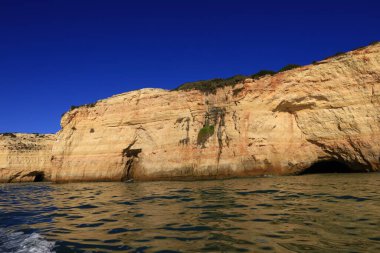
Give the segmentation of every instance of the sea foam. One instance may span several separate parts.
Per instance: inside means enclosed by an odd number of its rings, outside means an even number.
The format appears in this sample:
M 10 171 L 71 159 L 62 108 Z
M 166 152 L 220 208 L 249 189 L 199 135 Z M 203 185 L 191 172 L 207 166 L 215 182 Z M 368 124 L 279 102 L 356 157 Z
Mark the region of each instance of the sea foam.
M 54 253 L 53 249 L 55 245 L 55 242 L 45 240 L 42 236 L 37 233 L 28 234 L 21 232 L 14 232 L 10 230 L 0 228 L 0 252 L 19 253 Z

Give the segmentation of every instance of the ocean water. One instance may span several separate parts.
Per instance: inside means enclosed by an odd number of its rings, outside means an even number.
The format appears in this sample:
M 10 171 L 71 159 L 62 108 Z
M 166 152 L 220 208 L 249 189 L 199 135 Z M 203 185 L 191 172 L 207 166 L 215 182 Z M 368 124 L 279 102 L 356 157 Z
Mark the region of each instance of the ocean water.
M 380 174 L 321 174 L 297 176 L 185 182 L 102 183 L 52 184 L 48 183 L 8 184 L 0 185 L 0 252 L 161 252 L 380 252 Z

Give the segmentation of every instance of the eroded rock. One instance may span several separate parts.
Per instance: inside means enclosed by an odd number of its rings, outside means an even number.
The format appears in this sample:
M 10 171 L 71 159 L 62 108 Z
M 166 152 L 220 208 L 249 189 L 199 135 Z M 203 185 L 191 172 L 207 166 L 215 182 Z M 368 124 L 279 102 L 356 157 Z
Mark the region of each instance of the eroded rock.
M 140 180 L 212 178 L 273 174 L 283 175 L 300 173 L 320 161 L 338 161 L 357 171 L 378 171 L 380 167 L 380 146 L 378 139 L 380 132 L 380 44 L 376 44 L 313 64 L 258 79 L 247 79 L 234 87 L 219 89 L 216 93 L 205 94 L 198 91 L 170 91 L 159 89 L 144 89 L 121 94 L 97 102 L 92 105 L 74 108 L 62 117 L 62 129 L 42 146 L 43 141 L 4 142 L 0 171 L 8 170 L 1 178 L 8 178 L 15 176 L 16 181 L 32 171 L 44 171 L 46 178 L 59 182 L 80 181 L 116 181 L 133 179 Z M 213 126 L 214 134 L 209 134 L 198 143 L 199 131 L 206 126 Z M 26 156 L 24 151 L 30 147 L 36 147 Z M 20 164 L 29 164 L 25 173 Z M 43 165 L 40 170 L 36 163 Z M 11 139 L 16 137 L 6 136 Z

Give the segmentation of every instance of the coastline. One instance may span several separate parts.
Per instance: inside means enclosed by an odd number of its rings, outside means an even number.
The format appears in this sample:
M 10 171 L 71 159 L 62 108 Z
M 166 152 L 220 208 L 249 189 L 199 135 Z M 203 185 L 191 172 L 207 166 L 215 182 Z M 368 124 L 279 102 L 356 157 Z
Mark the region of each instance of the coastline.
M 55 134 L 18 134 L 10 133 L 0 134 L 0 182 L 26 182 L 41 181 L 64 182 L 87 181 L 124 181 L 132 179 L 138 181 L 226 178 L 259 176 L 267 174 L 276 175 L 287 175 L 300 174 L 312 166 L 321 163 L 338 163 L 353 172 L 371 172 L 380 170 L 380 144 L 375 141 L 380 134 L 380 124 L 378 120 L 380 104 L 380 43 L 371 45 L 312 64 L 271 75 L 265 75 L 257 79 L 247 78 L 233 85 L 220 88 L 210 93 L 197 90 L 181 91 L 169 91 L 161 89 L 145 89 L 119 94 L 92 104 L 72 108 L 61 117 L 61 130 Z

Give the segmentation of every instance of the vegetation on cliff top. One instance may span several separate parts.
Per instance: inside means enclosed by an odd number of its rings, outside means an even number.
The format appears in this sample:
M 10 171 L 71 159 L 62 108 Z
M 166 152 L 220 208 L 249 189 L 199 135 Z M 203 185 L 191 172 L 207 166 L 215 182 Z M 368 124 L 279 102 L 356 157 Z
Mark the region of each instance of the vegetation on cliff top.
M 272 75 L 276 74 L 276 72 L 271 70 L 262 70 L 250 76 L 250 78 L 254 79 L 258 79 L 264 76 L 268 75 Z
M 183 90 L 183 91 L 194 90 L 198 90 L 207 94 L 213 93 L 214 94 L 216 93 L 217 89 L 230 86 L 234 87 L 236 84 L 241 83 L 246 79 L 250 78 L 256 80 L 268 75 L 272 75 L 290 70 L 300 67 L 302 65 L 292 64 L 288 64 L 282 68 L 278 71 L 268 70 L 261 70 L 254 74 L 250 75 L 237 75 L 227 78 L 216 78 L 207 80 L 203 80 L 192 82 L 187 82 L 172 90 L 174 91 Z M 77 108 L 84 107 L 91 108 L 89 107 L 93 107 L 98 103 L 94 102 L 96 103 L 86 104 L 79 106 L 72 105 L 69 110 L 71 111 Z M 336 57 L 346 53 L 339 52 L 335 54 L 324 59 L 324 60 Z M 232 92 L 235 96 L 243 89 L 237 89 Z M 368 45 L 377 45 L 380 41 L 374 41 Z M 360 47 L 352 50 L 357 50 L 365 48 L 366 46 Z M 316 61 L 313 61 L 312 64 L 320 64 Z
M 262 77 L 269 75 L 273 75 L 277 73 L 289 70 L 301 66 L 294 64 L 289 64 L 284 67 L 277 72 L 270 70 L 261 70 L 258 72 L 249 76 L 245 75 L 237 75 L 227 78 L 219 78 L 207 80 L 203 80 L 194 82 L 185 83 L 173 90 L 199 90 L 205 93 L 215 93 L 217 89 L 229 86 L 233 87 L 237 84 L 242 82 L 246 79 L 250 78 L 255 79 L 259 79 Z
M 0 136 L 7 136 L 13 138 L 18 137 L 13 133 L 0 133 Z
M 208 80 L 203 80 L 194 82 L 190 82 L 182 84 L 182 85 L 175 89 L 176 90 L 199 90 L 206 93 L 215 93 L 218 88 L 220 88 L 228 86 L 233 86 L 243 81 L 247 78 L 249 77 L 241 75 L 236 75 L 234 76 L 229 78 L 223 79 L 224 78 L 219 78 Z
M 301 65 L 293 64 L 289 64 L 285 66 L 278 71 L 279 72 L 283 72 L 294 69 L 300 67 L 301 67 Z
M 199 90 L 207 94 L 210 93 L 216 93 L 216 89 L 230 86 L 234 87 L 237 84 L 243 82 L 246 78 L 259 79 L 267 75 L 273 75 L 278 73 L 283 72 L 297 68 L 302 66 L 295 64 L 288 64 L 282 68 L 278 71 L 266 70 L 262 70 L 254 74 L 250 75 L 237 75 L 227 78 L 220 78 L 190 82 L 185 83 L 174 89 L 175 90 L 185 90 L 183 91 L 192 90 Z M 335 54 L 324 59 L 328 59 L 343 55 L 346 53 L 339 52 Z M 370 45 L 374 45 L 380 43 L 380 41 L 376 41 L 369 44 Z M 352 50 L 362 49 L 366 47 L 360 47 Z M 313 61 L 313 64 L 318 64 L 318 61 Z
M 95 103 L 86 104 L 78 106 L 73 105 L 70 107 L 70 111 L 71 111 L 78 108 L 83 107 L 89 108 L 94 107 L 96 106 L 97 102 L 93 102 Z

